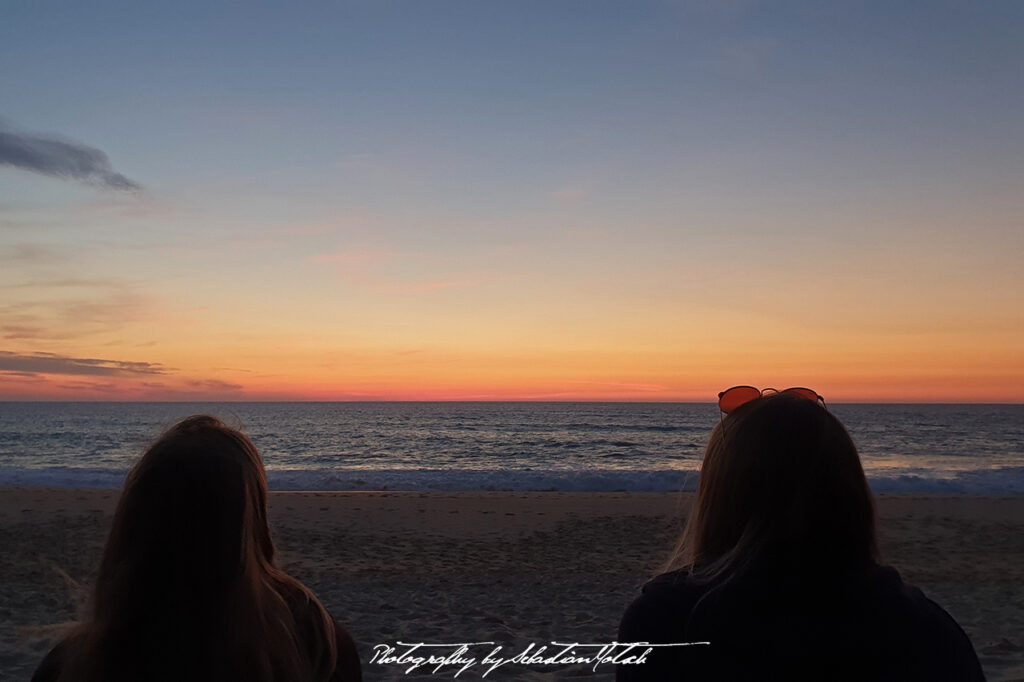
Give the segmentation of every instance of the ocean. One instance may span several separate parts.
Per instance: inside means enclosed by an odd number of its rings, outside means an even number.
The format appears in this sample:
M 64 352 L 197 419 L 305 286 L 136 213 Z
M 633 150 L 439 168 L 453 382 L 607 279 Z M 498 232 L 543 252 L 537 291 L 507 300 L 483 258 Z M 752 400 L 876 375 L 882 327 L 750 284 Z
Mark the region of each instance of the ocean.
M 180 418 L 197 413 L 212 414 L 245 431 L 265 458 L 271 490 L 545 491 L 673 491 L 694 489 L 706 440 L 721 417 L 715 404 L 639 403 L 0 403 L 0 486 L 19 485 L 82 488 L 119 488 L 128 469 L 160 432 Z M 845 424 L 858 447 L 871 487 L 877 493 L 1024 495 L 1024 405 L 977 405 L 837 404 L 828 407 Z

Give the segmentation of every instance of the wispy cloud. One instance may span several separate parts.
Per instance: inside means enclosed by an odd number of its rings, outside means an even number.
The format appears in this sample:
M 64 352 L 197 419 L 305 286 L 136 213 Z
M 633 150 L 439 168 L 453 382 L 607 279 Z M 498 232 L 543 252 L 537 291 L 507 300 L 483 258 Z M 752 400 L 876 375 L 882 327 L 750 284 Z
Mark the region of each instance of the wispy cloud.
M 97 279 L 69 279 L 65 280 L 39 280 L 0 285 L 0 331 L 0 335 L 15 334 L 6 338 L 67 339 L 109 334 L 125 326 L 154 316 L 159 304 L 156 299 L 130 291 L 134 283 Z
M 6 371 L 0 370 L 0 377 L 6 382 L 29 383 L 40 383 L 46 381 L 45 377 L 37 373 L 32 372 L 14 371 Z
M 445 289 L 469 286 L 474 283 L 470 281 L 442 281 L 440 282 L 428 282 L 403 286 L 392 287 L 387 290 L 393 293 L 408 294 L 425 293 Z
M 51 245 L 24 243 L 9 246 L 0 250 L 0 263 L 7 265 L 32 265 L 55 262 L 61 259 L 59 251 Z
M 420 294 L 475 285 L 489 277 L 478 273 L 453 273 L 435 274 L 425 273 L 423 277 L 430 277 L 427 281 L 401 283 L 401 280 L 409 280 L 410 276 L 405 270 L 421 272 L 428 255 L 385 251 L 350 251 L 313 256 L 310 262 L 334 266 L 340 278 L 349 284 L 378 293 L 397 295 Z M 398 269 L 398 265 L 407 266 L 418 266 Z
M 0 289 L 21 289 L 40 290 L 93 287 L 94 288 L 113 289 L 126 286 L 124 281 L 113 279 L 87 278 L 69 279 L 43 279 L 24 281 L 8 284 L 0 284 Z
M 665 392 L 669 388 L 661 384 L 634 382 L 610 382 L 588 381 L 575 381 L 574 384 L 598 387 L 604 387 L 610 389 L 619 389 L 638 392 Z
M 325 263 L 355 266 L 370 266 L 376 264 L 395 260 L 403 256 L 403 254 L 391 252 L 357 251 L 355 252 L 342 252 L 330 254 L 325 254 L 314 256 L 311 260 L 315 263 Z
M 119 292 L 103 300 L 69 301 L 61 303 L 60 318 L 79 329 L 100 328 L 111 329 L 126 322 L 143 318 L 152 310 L 153 301 L 147 296 L 130 292 Z
M 111 360 L 88 358 L 76 358 L 49 353 L 16 353 L 8 351 L 0 351 L 0 371 L 27 373 L 101 376 L 166 374 L 168 370 L 159 363 Z
M 89 391 L 107 393 L 113 393 L 118 391 L 119 387 L 112 383 L 99 383 L 87 381 L 73 381 L 57 385 L 59 388 L 74 391 Z
M 207 379 L 203 380 L 193 380 L 188 382 L 189 387 L 200 391 L 227 392 L 233 392 L 242 390 L 245 386 L 216 379 Z
M 17 325 L 1 325 L 0 330 L 4 339 L 36 339 L 48 336 L 47 330 L 39 326 Z
M 244 385 L 224 381 L 217 379 L 198 379 L 194 380 L 174 381 L 167 383 L 160 381 L 141 381 L 133 387 L 139 391 L 139 397 L 151 400 L 184 400 L 237 399 L 244 390 Z
M 119 191 L 137 192 L 142 189 L 141 185 L 114 170 L 108 157 L 103 151 L 74 141 L 62 139 L 56 136 L 35 135 L 14 130 L 0 123 L 0 165 L 5 165 L 57 178 L 74 180 Z

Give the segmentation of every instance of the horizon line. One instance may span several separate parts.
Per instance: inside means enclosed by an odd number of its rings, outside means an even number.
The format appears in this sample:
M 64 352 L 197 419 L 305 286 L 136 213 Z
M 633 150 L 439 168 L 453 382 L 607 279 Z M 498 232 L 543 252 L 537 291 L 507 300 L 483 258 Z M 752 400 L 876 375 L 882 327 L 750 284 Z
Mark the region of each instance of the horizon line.
M 200 398 L 173 400 L 109 400 L 89 399 L 71 400 L 49 399 L 12 399 L 0 398 L 0 404 L 14 404 L 21 403 L 44 404 L 82 403 L 101 404 L 179 404 L 200 403 L 223 404 L 276 404 L 280 403 L 305 404 L 514 404 L 645 404 L 668 405 L 715 405 L 717 401 L 657 400 L 567 400 L 479 399 L 443 399 L 421 400 L 381 399 L 343 399 L 327 400 L 305 399 L 204 399 Z M 1024 401 L 1014 402 L 974 400 L 970 401 L 942 401 L 916 400 L 894 401 L 852 400 L 848 401 L 829 401 L 826 407 L 832 405 L 980 405 L 1003 406 L 1024 406 Z

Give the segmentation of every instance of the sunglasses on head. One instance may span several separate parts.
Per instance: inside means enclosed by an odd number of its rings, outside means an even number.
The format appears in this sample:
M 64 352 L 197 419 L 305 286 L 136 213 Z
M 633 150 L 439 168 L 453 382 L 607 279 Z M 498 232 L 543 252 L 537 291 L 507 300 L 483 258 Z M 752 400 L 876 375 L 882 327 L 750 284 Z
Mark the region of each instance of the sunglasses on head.
M 820 402 L 825 407 L 825 399 L 812 389 L 801 387 L 788 388 L 781 391 L 771 388 L 760 389 L 750 386 L 735 386 L 719 393 L 719 407 L 722 412 L 728 414 L 743 405 L 765 395 L 776 394 L 782 394 L 793 395 L 816 402 Z

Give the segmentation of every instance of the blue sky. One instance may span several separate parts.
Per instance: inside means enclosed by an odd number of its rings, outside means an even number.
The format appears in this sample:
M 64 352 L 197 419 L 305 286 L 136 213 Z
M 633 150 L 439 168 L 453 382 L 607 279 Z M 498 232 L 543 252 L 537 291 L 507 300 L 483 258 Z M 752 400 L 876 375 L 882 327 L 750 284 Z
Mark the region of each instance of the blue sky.
M 301 4 L 6 2 L 0 33 L 0 119 L 19 135 L 52 136 L 103 151 L 115 170 L 145 188 L 136 194 L 0 165 L 0 249 L 6 249 L 8 314 L 35 335 L 10 339 L 9 351 L 146 361 L 137 344 L 152 343 L 158 360 L 165 335 L 146 309 L 175 327 L 201 301 L 224 315 L 285 319 L 308 335 L 366 348 L 395 337 L 458 357 L 480 351 L 461 344 L 466 328 L 483 318 L 494 333 L 476 340 L 485 346 L 524 327 L 523 347 L 543 355 L 566 338 L 577 343 L 624 319 L 635 332 L 609 341 L 623 380 L 670 376 L 677 397 L 693 369 L 664 363 L 630 373 L 625 357 L 658 339 L 666 358 L 672 343 L 710 354 L 735 325 L 776 329 L 762 347 L 801 338 L 802 329 L 828 330 L 821 345 L 840 348 L 851 327 L 870 335 L 858 343 L 911 354 L 920 333 L 938 333 L 936 365 L 959 363 L 981 334 L 993 364 L 1022 375 L 1020 315 L 1024 146 L 1024 5 L 1014 2 L 940 3 L 584 2 L 346 2 Z M 55 318 L 77 301 L 99 297 L 121 316 L 84 317 L 78 332 Z M 377 320 L 358 340 L 320 326 L 324 313 Z M 173 355 L 185 374 L 209 375 L 218 361 L 187 363 L 182 339 Z M 809 378 L 842 383 L 835 359 L 808 370 Z M 990 382 L 993 369 L 965 365 L 954 377 Z M 224 320 L 216 343 L 225 357 L 238 345 Z M 301 363 L 267 349 L 253 365 Z M 518 311 L 518 327 L 492 316 L 493 309 Z M 773 356 L 766 377 L 791 366 Z M 56 274 L 84 285 L 54 287 Z M 924 395 L 913 375 L 905 395 Z

